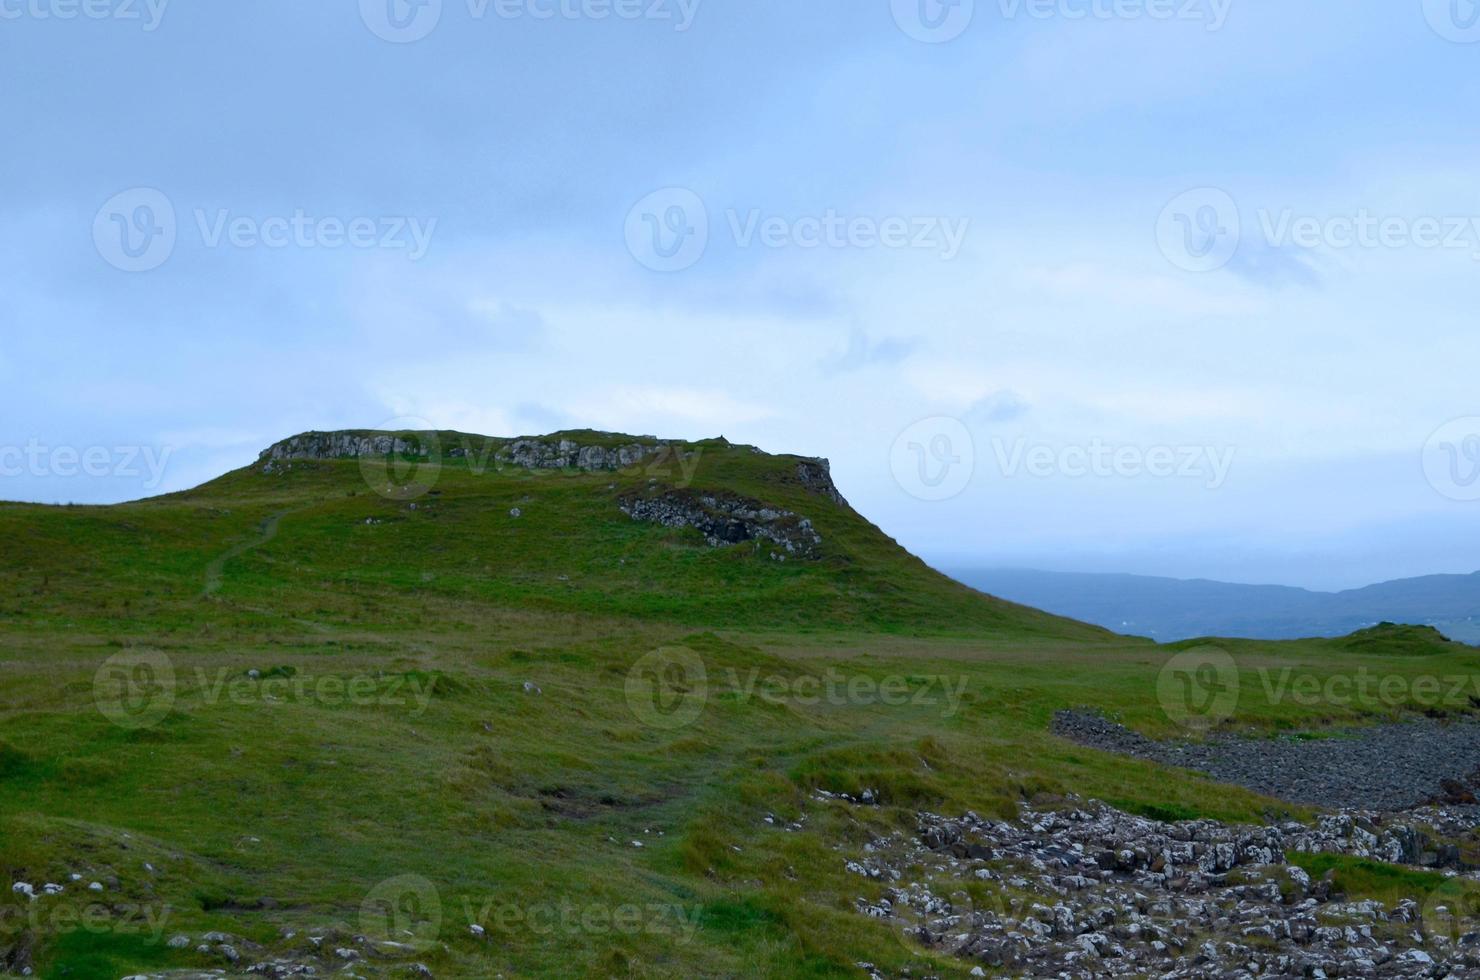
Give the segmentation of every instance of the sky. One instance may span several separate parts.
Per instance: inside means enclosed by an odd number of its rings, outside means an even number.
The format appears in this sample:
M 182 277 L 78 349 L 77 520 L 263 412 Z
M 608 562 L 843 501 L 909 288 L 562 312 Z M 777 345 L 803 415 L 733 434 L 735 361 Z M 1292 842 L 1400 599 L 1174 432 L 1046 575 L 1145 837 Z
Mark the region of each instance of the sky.
M 888 533 L 936 565 L 1114 571 L 1338 588 L 1412 575 L 1480 569 L 1480 144 L 1480 7 L 1466 0 L 807 0 L 262 0 L 234 5 L 128 0 L 0 0 L 0 341 L 0 499 L 103 504 L 187 488 L 250 462 L 270 443 L 304 429 L 438 427 L 507 436 L 582 427 L 682 438 L 714 437 L 830 459 L 844 495 Z

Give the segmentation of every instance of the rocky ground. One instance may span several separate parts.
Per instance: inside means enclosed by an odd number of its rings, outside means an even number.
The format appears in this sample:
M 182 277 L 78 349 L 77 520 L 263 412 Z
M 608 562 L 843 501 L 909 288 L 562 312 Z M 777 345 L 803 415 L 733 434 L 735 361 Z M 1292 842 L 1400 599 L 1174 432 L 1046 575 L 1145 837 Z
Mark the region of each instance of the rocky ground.
M 1087 711 L 1060 711 L 1054 718 L 1054 733 L 1090 747 L 1207 773 L 1217 781 L 1244 786 L 1269 796 L 1331 808 L 1365 808 L 1397 810 L 1430 802 L 1475 803 L 1475 774 L 1480 765 L 1480 722 L 1424 720 L 1344 731 L 1320 738 L 1251 738 L 1216 734 L 1201 742 L 1157 742 Z
M 771 543 L 783 550 L 771 553 L 782 561 L 789 555 L 804 558 L 818 558 L 822 539 L 809 520 L 789 511 L 768 506 L 760 502 L 732 494 L 698 493 L 651 487 L 646 493 L 635 493 L 624 496 L 619 504 L 623 512 L 635 520 L 661 524 L 668 527 L 692 527 L 703 533 L 710 547 L 717 547 L 753 541 Z
M 1480 977 L 1480 921 L 1474 914 L 1480 879 L 1460 865 L 1458 848 L 1439 838 L 1472 836 L 1480 821 L 1480 807 L 1434 807 L 1399 815 L 1352 811 L 1324 816 L 1314 825 L 1230 826 L 1209 820 L 1166 823 L 1129 814 L 1097 802 L 1071 801 L 1067 810 L 1024 809 L 1016 821 L 992 821 L 970 813 L 955 819 L 921 812 L 917 833 L 876 840 L 847 868 L 886 887 L 857 902 L 862 913 L 894 922 L 906 939 L 963 958 L 982 976 L 1221 978 L 1286 977 Z M 1447 882 L 1419 902 L 1346 901 L 1327 878 L 1316 880 L 1285 857 L 1298 852 L 1325 852 L 1401 864 L 1446 865 Z M 876 977 L 884 976 L 870 964 L 860 964 Z

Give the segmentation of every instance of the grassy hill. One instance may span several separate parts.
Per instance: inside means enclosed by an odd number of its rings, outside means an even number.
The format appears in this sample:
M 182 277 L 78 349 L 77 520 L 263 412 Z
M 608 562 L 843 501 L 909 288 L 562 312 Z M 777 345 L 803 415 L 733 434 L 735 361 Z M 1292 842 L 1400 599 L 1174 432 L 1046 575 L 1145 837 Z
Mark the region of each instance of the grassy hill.
M 417 436 L 438 454 L 258 462 L 189 492 L 113 507 L 0 506 L 0 533 L 8 543 L 0 586 L 11 597 L 0 613 L 21 623 L 114 633 L 139 627 L 192 629 L 223 616 L 236 626 L 256 612 L 264 624 L 294 617 L 328 626 L 358 624 L 392 629 L 448 627 L 460 605 L 594 616 L 659 618 L 688 625 L 801 630 L 852 627 L 884 632 L 1092 639 L 1105 632 L 981 595 L 931 570 L 846 505 L 800 482 L 800 457 L 772 456 L 721 441 L 675 443 L 616 470 L 531 469 L 496 459 L 512 441 L 444 431 Z M 695 530 L 636 522 L 621 511 L 621 499 L 662 489 L 739 494 L 811 520 L 823 541 L 816 560 L 775 561 L 762 544 L 714 549 Z M 631 436 L 571 431 L 543 438 L 605 448 L 635 443 Z
M 375 433 L 313 434 L 283 443 L 256 463 L 189 492 L 113 507 L 0 507 L 0 965 L 44 977 L 108 977 L 167 970 L 239 969 L 272 958 L 365 976 L 546 976 L 859 976 L 863 960 L 896 974 L 965 976 L 966 964 L 937 958 L 854 908 L 884 887 L 846 872 L 845 861 L 876 834 L 913 826 L 916 809 L 1010 814 L 1017 801 L 1077 792 L 1141 811 L 1255 819 L 1290 808 L 1198 777 L 1083 749 L 1048 733 L 1054 710 L 1090 704 L 1151 735 L 1178 731 L 1158 702 L 1157 676 L 1172 651 L 989 598 L 934 573 L 847 506 L 818 462 L 716 441 L 662 445 L 609 469 L 527 465 L 563 441 L 605 455 L 657 441 L 588 431 L 520 441 L 444 433 L 409 435 L 400 454 L 326 455 L 330 441 L 380 439 Z M 1321 676 L 1360 666 L 1412 676 L 1480 668 L 1475 652 L 1420 633 L 1380 631 L 1349 643 L 1224 644 L 1251 677 L 1227 725 L 1277 729 L 1391 716 L 1411 706 L 1271 704 L 1252 671 L 1287 667 Z M 880 805 L 852 812 L 817 805 L 816 790 L 872 796 Z M 62 895 L 31 901 L 9 883 L 62 884 Z M 709 531 L 630 516 L 689 514 Z

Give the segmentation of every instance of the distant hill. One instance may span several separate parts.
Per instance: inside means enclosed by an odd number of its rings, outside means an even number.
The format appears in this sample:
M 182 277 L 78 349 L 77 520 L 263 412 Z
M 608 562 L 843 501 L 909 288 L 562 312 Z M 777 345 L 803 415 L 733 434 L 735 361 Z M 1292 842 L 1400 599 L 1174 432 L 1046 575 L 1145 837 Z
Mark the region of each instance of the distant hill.
M 1010 600 L 1126 633 L 1147 636 L 1165 642 L 1204 636 L 1284 639 L 1343 636 L 1384 621 L 1434 626 L 1453 640 L 1480 645 L 1480 575 L 1437 575 L 1392 581 L 1333 594 L 1283 586 L 1262 586 L 1117 574 L 1064 573 L 1014 569 L 950 570 L 953 577 L 973 587 Z

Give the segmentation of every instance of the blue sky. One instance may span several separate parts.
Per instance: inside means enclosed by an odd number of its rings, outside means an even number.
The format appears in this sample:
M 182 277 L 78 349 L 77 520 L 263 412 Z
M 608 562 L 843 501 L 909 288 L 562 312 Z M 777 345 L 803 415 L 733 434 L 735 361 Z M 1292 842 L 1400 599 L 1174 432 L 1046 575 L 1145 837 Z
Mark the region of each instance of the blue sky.
M 770 450 L 827 455 L 849 500 L 905 544 L 936 563 L 1114 570 L 1330 587 L 1480 566 L 1479 399 L 1480 219 L 1474 106 L 1480 103 L 1480 27 L 1467 0 L 1307 0 L 811 0 L 807 4 L 722 0 L 338 0 L 205 5 L 140 0 L 0 0 L 0 116 L 9 151 L 0 158 L 0 498 L 103 503 L 187 487 L 249 461 L 274 439 L 309 428 L 369 427 L 404 418 L 505 436 L 578 426 L 752 442 Z

